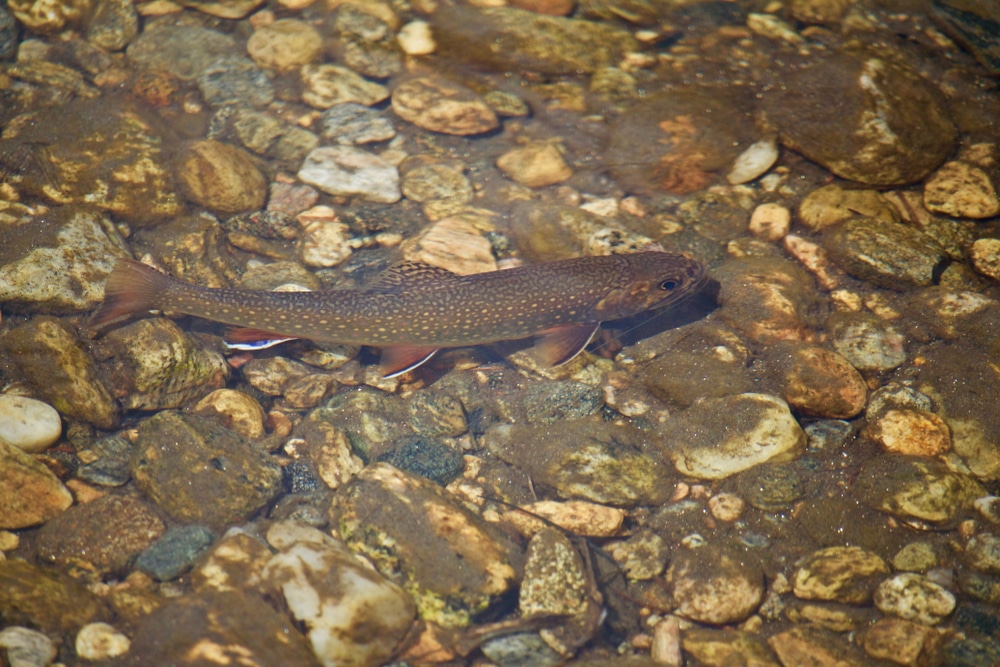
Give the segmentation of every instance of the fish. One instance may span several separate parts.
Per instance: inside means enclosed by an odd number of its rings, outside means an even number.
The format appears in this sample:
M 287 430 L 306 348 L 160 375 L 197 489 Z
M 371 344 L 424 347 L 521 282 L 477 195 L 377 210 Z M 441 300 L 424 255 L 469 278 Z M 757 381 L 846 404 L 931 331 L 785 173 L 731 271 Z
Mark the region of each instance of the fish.
M 118 258 L 107 280 L 103 302 L 88 325 L 99 330 L 125 317 L 153 310 L 194 316 L 242 328 L 235 337 L 247 341 L 269 338 L 302 338 L 317 342 L 364 345 L 382 348 L 381 368 L 386 377 L 394 377 L 419 367 L 441 349 L 471 346 L 536 337 L 541 362 L 551 367 L 566 364 L 587 346 L 602 322 L 630 317 L 652 309 L 666 308 L 696 293 L 707 280 L 704 264 L 684 254 L 651 251 L 628 254 L 568 259 L 464 276 L 421 262 L 403 261 L 390 267 L 364 288 L 295 292 L 279 292 L 205 287 L 185 282 L 138 261 Z

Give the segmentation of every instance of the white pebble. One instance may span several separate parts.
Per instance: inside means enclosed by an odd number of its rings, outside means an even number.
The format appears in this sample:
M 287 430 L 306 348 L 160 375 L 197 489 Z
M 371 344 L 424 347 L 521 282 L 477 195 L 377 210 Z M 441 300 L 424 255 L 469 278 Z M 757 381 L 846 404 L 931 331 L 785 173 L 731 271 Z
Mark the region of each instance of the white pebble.
M 85 625 L 76 636 L 75 647 L 78 656 L 86 660 L 104 660 L 120 656 L 127 652 L 130 647 L 130 641 L 127 637 L 112 626 L 106 623 L 97 622 Z
M 758 206 L 752 213 L 749 228 L 753 235 L 769 241 L 776 241 L 785 237 L 789 232 L 791 221 L 791 212 L 785 207 L 776 203 L 766 203 Z
M 12 626 L 0 631 L 0 649 L 6 649 L 6 657 L 11 667 L 44 667 L 50 664 L 57 656 L 57 651 L 51 640 L 41 632 L 23 627 Z
M 732 168 L 727 175 L 727 179 L 730 184 L 736 185 L 749 182 L 766 173 L 777 160 L 779 156 L 778 147 L 775 139 L 771 138 L 756 142 L 749 147 L 735 160 Z
M 58 440 L 62 432 L 62 425 L 58 412 L 46 403 L 27 397 L 12 395 L 0 395 L 0 439 L 28 453 L 37 453 L 46 449 Z
M 430 26 L 426 21 L 416 20 L 408 23 L 401 28 L 397 36 L 397 40 L 403 51 L 409 55 L 425 55 L 433 53 L 437 46 Z

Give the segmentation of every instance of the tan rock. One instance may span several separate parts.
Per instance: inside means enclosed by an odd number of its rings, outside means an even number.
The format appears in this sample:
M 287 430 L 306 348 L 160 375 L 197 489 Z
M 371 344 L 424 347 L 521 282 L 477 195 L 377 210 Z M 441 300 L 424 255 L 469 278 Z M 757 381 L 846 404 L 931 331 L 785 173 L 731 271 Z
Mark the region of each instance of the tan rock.
M 994 216 L 1000 214 L 1000 200 L 988 175 L 980 168 L 965 162 L 953 161 L 944 164 L 929 178 L 924 188 L 924 206 L 932 212 L 950 216 L 980 219 Z
M 289 71 L 316 60 L 322 52 L 322 39 L 319 33 L 314 27 L 303 21 L 292 19 L 280 19 L 256 30 L 247 41 L 247 51 L 250 56 L 260 67 L 284 72 Z
M 933 628 L 897 618 L 881 618 L 864 635 L 863 646 L 867 654 L 874 658 L 886 660 L 908 667 L 937 663 L 936 657 L 938 648 L 941 642 L 941 635 Z
M 574 500 L 562 502 L 545 500 L 527 504 L 503 513 L 503 520 L 514 525 L 521 534 L 528 536 L 534 535 L 548 524 L 554 524 L 575 535 L 590 537 L 610 537 L 616 535 L 621 528 L 626 515 L 623 510 L 585 501 Z
M 261 438 L 265 433 L 263 423 L 264 414 L 261 406 L 254 398 L 244 392 L 223 388 L 212 392 L 200 400 L 194 409 L 194 413 L 206 416 L 213 416 L 219 419 L 230 429 L 248 438 Z
M 0 440 L 0 529 L 18 529 L 40 524 L 69 508 L 73 502 L 71 494 L 47 467 L 20 450 Z
M 880 416 L 873 429 L 872 436 L 890 451 L 907 455 L 932 457 L 943 454 L 951 449 L 951 435 L 948 426 L 938 415 L 924 410 L 914 409 L 890 409 Z
M 560 183 L 570 178 L 573 172 L 565 162 L 558 148 L 550 143 L 537 142 L 507 152 L 497 160 L 497 166 L 509 177 L 520 184 L 533 188 L 537 188 Z
M 889 568 L 885 561 L 877 555 L 858 547 L 829 547 L 810 554 L 799 567 L 793 579 L 793 591 L 797 598 L 811 600 L 826 600 L 852 604 L 863 604 L 870 600 L 876 583 L 875 578 L 888 573 Z
M 776 203 L 766 203 L 758 206 L 752 213 L 749 228 L 753 235 L 770 241 L 775 241 L 784 237 L 789 232 L 791 221 L 791 212 L 785 207 Z
M 200 140 L 185 146 L 178 162 L 177 175 L 185 193 L 192 202 L 226 215 L 261 209 L 264 205 L 267 189 L 267 181 L 244 150 L 228 144 L 213 140 Z
M 498 119 L 492 109 L 474 92 L 460 85 L 438 76 L 422 76 L 409 79 L 398 85 L 392 93 L 392 109 L 403 119 L 421 128 L 446 134 L 461 135 L 479 134 L 494 129 L 498 124 Z

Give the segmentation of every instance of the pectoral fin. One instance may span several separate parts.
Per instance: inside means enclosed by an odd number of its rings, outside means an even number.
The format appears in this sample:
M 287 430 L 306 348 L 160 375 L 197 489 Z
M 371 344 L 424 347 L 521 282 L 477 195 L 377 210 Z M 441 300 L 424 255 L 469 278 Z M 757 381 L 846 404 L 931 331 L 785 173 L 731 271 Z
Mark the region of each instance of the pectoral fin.
M 600 326 L 600 322 L 591 324 L 568 325 L 551 329 L 543 333 L 536 343 L 536 347 L 541 361 L 550 366 L 560 366 L 575 358 L 589 343 Z
M 422 365 L 434 356 L 439 348 L 427 347 L 399 346 L 383 348 L 379 365 L 385 378 L 392 378 L 401 375 Z

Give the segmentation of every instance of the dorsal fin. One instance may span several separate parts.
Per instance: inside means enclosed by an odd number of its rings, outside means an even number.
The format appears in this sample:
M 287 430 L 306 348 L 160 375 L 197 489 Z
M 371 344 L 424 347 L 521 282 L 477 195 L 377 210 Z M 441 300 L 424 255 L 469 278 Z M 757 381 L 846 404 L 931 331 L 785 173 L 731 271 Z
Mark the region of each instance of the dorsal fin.
M 455 280 L 461 276 L 446 269 L 418 261 L 405 260 L 392 265 L 376 277 L 374 281 L 365 287 L 365 291 L 374 292 L 392 293 L 420 287 L 426 285 L 439 285 L 443 282 Z

